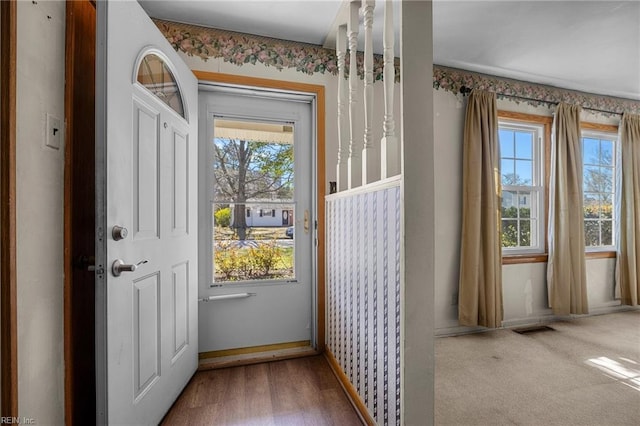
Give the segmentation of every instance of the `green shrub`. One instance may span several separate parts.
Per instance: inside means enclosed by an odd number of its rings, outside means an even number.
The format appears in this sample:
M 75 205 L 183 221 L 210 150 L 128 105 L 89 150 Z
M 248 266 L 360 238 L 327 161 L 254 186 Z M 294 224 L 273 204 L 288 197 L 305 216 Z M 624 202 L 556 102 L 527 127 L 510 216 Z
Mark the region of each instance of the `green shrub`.
M 241 255 L 237 248 L 228 243 L 218 242 L 214 250 L 214 260 L 215 270 L 225 275 L 225 279 L 229 280 L 233 279 L 233 274 L 238 268 L 240 262 L 239 258 Z
M 282 249 L 274 242 L 259 244 L 258 247 L 252 248 L 250 250 L 250 256 L 259 272 L 264 276 L 268 276 L 270 272 L 278 263 L 282 258 Z
M 229 227 L 231 222 L 231 210 L 228 206 L 224 208 L 219 208 L 214 214 L 214 222 L 216 226 L 225 227 Z

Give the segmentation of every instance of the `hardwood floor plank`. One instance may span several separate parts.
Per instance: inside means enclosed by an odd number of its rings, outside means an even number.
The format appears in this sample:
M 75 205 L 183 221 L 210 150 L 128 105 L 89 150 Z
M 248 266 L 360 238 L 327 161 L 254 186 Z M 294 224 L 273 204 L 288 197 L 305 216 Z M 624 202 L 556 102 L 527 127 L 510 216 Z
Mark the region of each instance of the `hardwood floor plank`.
M 198 371 L 163 421 L 162 425 L 245 425 L 268 426 L 341 426 L 362 425 L 358 416 L 324 358 L 320 356 L 294 359 L 222 369 Z

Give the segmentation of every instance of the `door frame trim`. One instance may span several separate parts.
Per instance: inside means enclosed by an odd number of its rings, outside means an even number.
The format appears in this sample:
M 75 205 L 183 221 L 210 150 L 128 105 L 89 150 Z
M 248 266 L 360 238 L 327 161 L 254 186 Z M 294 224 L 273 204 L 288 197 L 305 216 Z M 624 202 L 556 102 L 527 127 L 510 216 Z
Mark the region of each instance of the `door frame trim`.
M 16 91 L 17 83 L 16 72 L 17 50 L 17 1 L 0 1 L 1 37 L 0 54 L 0 71 L 2 78 L 0 85 L 1 104 L 0 109 L 0 168 L 1 172 L 0 201 L 0 262 L 1 300 L 0 304 L 1 314 L 1 381 L 2 385 L 1 416 L 18 417 L 18 368 L 17 337 L 17 254 L 16 243 L 17 239 L 16 214 Z
M 294 91 L 312 94 L 316 97 L 315 125 L 316 141 L 316 203 L 318 225 L 317 229 L 316 266 L 316 275 L 317 279 L 315 316 L 317 320 L 316 328 L 317 332 L 316 339 L 317 352 L 323 353 L 325 348 L 325 274 L 324 233 L 325 219 L 324 202 L 326 186 L 325 181 L 326 176 L 325 155 L 325 87 L 321 85 L 252 77 L 196 70 L 192 71 L 199 81 L 224 84 L 255 87 L 278 90 Z

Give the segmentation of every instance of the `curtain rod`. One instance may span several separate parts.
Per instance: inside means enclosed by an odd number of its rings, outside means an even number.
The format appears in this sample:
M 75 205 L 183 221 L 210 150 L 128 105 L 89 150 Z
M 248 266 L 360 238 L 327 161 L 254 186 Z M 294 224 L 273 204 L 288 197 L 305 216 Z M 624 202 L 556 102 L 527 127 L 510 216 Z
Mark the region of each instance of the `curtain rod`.
M 559 102 L 550 101 L 532 98 L 513 95 L 504 94 L 495 92 L 497 96 L 536 102 L 544 103 L 555 106 L 558 105 Z M 624 113 L 618 112 L 587 107 L 582 107 L 581 105 L 582 109 L 599 112 L 607 114 L 621 115 Z M 465 96 L 469 94 L 473 89 L 463 85 L 460 88 L 459 93 Z

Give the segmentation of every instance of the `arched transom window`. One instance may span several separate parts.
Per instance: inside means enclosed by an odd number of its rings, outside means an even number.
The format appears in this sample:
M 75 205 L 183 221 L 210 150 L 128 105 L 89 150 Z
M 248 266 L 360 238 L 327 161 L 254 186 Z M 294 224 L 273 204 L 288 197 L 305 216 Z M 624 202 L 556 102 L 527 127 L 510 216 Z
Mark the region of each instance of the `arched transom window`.
M 185 119 L 184 107 L 179 87 L 173 74 L 163 59 L 156 54 L 150 53 L 143 58 L 138 69 L 137 77 L 137 81 L 150 91 L 157 97 Z

